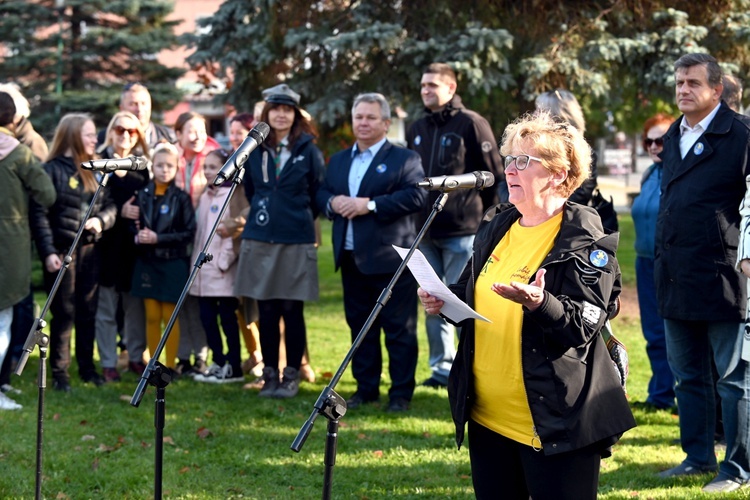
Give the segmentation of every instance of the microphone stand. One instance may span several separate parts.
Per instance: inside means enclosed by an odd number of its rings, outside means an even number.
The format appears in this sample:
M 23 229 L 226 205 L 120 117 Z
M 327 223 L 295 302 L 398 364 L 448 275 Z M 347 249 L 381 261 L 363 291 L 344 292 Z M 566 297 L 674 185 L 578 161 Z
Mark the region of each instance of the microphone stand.
M 443 189 L 434 204 L 424 224 L 392 278 L 377 300 L 376 304 L 351 346 L 338 369 L 327 386 L 323 390 L 314 405 L 313 411 L 301 428 L 290 448 L 296 452 L 300 452 L 319 414 L 325 416 L 328 420 L 324 459 L 325 469 L 324 474 L 323 499 L 331 499 L 331 493 L 333 468 L 335 464 L 339 421 L 345 414 L 347 410 L 346 401 L 334 389 L 367 334 L 383 308 L 391 297 L 394 286 L 407 266 L 408 262 L 437 214 L 444 208 L 448 194 Z
M 45 318 L 64 276 L 73 260 L 73 255 L 81 237 L 86 223 L 92 213 L 94 205 L 102 190 L 108 183 L 111 173 L 107 173 L 101 177 L 98 188 L 95 192 L 71 245 L 65 257 L 39 316 L 35 320 L 25 342 L 21 355 L 14 373 L 20 376 L 35 345 L 39 345 L 38 394 L 36 469 L 36 481 L 35 498 L 38 500 L 42 498 L 41 488 L 42 484 L 44 417 L 44 398 L 46 386 L 46 361 L 49 342 L 49 336 L 42 331 L 46 324 Z
M 162 499 L 163 442 L 163 433 L 165 425 L 165 408 L 166 388 L 172 380 L 172 371 L 158 361 L 171 332 L 185 299 L 203 264 L 212 260 L 213 256 L 207 253 L 211 242 L 223 218 L 229 203 L 238 185 L 242 183 L 245 171 L 242 166 L 238 166 L 233 178 L 229 193 L 201 251 L 197 257 L 190 275 L 183 289 L 173 312 L 166 326 L 165 330 L 140 379 L 137 387 L 130 401 L 131 406 L 138 407 L 143 397 L 147 384 L 156 387 L 155 412 L 155 472 L 154 499 Z

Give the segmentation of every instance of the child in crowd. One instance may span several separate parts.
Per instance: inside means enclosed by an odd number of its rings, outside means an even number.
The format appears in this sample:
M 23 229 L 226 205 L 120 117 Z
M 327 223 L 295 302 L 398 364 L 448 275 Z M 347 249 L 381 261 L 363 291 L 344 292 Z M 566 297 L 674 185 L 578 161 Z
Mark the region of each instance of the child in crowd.
M 205 331 L 208 345 L 212 353 L 213 361 L 205 374 L 199 374 L 194 377 L 195 381 L 214 383 L 243 382 L 239 325 L 236 313 L 239 302 L 233 293 L 239 242 L 230 236 L 222 237 L 217 230 L 207 250 L 212 259 L 204 263 L 190 289 L 190 295 L 198 297 L 200 318 Z M 207 153 L 203 167 L 207 182 L 207 186 L 200 198 L 197 210 L 197 226 L 192 259 L 196 261 L 205 244 L 209 234 L 216 223 L 225 202 L 230 193 L 232 180 L 228 180 L 219 186 L 213 186 L 214 179 L 229 156 L 222 148 Z M 240 205 L 245 197 L 241 194 L 232 197 L 222 220 L 233 219 L 242 208 Z M 224 354 L 217 316 L 219 316 L 226 340 L 228 353 Z
M 190 248 L 195 232 L 195 214 L 189 194 L 177 187 L 174 183 L 180 154 L 174 145 L 163 143 L 156 146 L 153 155 L 153 179 L 136 195 L 141 217 L 132 226 L 138 251 L 133 276 L 131 295 L 144 298 L 147 344 L 152 356 L 160 340 L 162 329 L 171 316 L 189 275 L 189 262 Z M 174 369 L 180 335 L 179 322 L 175 322 L 166 346 L 166 366 Z

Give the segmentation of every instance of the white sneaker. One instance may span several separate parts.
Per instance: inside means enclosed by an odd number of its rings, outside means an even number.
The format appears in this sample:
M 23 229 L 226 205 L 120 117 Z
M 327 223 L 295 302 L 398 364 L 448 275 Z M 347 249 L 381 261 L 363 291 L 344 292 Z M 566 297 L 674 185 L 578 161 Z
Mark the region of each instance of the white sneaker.
M 14 387 L 9 384 L 2 384 L 0 387 L 0 392 L 8 394 L 7 393 L 20 395 L 22 392 L 21 390 Z
M 193 376 L 193 380 L 201 382 L 209 382 L 209 379 L 218 375 L 221 374 L 223 367 L 213 362 L 206 371 L 205 373 L 199 373 Z
M 218 372 L 209 373 L 201 378 L 196 377 L 195 380 L 203 382 L 220 384 L 227 383 L 240 382 L 244 381 L 244 377 L 241 371 L 236 375 L 233 374 L 233 370 L 230 364 L 226 363 Z
M 0 392 L 0 410 L 12 410 L 21 409 L 22 405 L 19 404 L 4 394 Z

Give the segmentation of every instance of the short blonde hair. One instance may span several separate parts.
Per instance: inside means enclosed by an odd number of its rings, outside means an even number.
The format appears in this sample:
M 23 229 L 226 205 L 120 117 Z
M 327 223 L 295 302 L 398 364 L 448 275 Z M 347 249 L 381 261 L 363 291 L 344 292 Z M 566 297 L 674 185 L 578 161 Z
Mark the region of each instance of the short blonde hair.
M 500 151 L 503 156 L 509 155 L 516 146 L 531 143 L 542 160 L 543 167 L 553 173 L 566 172 L 568 176 L 559 187 L 559 193 L 567 198 L 589 177 L 592 158 L 591 148 L 585 140 L 582 133 L 575 127 L 562 120 L 554 118 L 549 112 L 543 111 L 536 113 L 523 115 L 507 126 L 503 134 Z

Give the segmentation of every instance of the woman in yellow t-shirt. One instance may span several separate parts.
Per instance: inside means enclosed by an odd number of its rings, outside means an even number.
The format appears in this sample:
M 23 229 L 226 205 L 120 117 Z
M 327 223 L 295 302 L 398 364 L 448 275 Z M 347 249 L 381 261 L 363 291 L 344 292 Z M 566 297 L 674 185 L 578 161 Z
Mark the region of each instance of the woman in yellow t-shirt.
M 477 498 L 596 498 L 601 457 L 609 456 L 609 447 L 635 424 L 615 369 L 600 333 L 615 306 L 620 290 L 620 269 L 615 257 L 618 234 L 606 234 L 594 209 L 567 201 L 570 194 L 588 177 L 592 151 L 579 131 L 544 112 L 521 117 L 506 128 L 501 146 L 511 205 L 499 205 L 488 212 L 475 238 L 474 252 L 459 281 L 450 290 L 490 321 L 467 320 L 462 323 L 462 335 L 449 380 L 449 396 L 459 447 L 467 424 L 474 490 Z M 420 289 L 418 294 L 428 314 L 439 314 L 444 302 Z

